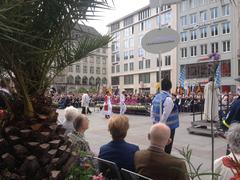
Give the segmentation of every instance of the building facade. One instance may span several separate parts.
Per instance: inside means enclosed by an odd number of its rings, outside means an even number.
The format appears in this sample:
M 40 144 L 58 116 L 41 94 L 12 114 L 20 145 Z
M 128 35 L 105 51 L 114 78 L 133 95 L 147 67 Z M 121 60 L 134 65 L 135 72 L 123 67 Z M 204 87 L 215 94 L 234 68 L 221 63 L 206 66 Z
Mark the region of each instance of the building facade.
M 141 45 L 141 40 L 146 33 L 154 29 L 161 27 L 170 27 L 176 30 L 177 26 L 176 16 L 177 17 L 176 5 L 171 6 L 164 6 L 161 8 L 151 8 L 148 6 L 142 8 L 122 18 L 115 21 L 108 25 L 110 34 L 115 38 L 109 45 L 108 57 L 109 57 L 108 65 L 109 73 L 108 72 L 109 85 L 113 90 L 117 88 L 121 90 L 124 90 L 130 93 L 156 94 L 156 85 L 159 80 L 159 62 L 158 55 L 152 54 L 144 51 Z M 173 89 L 175 89 L 177 82 L 176 80 L 177 76 L 177 65 L 176 61 L 177 53 L 176 54 L 177 48 L 167 53 L 162 54 L 162 77 L 171 79 L 173 85 Z
M 60 92 L 68 93 L 73 92 L 77 92 L 81 91 L 82 88 L 87 89 L 93 89 L 93 91 L 98 89 L 103 86 L 106 86 L 108 82 L 107 79 L 107 72 L 108 56 L 107 51 L 108 51 L 107 47 L 103 47 L 103 48 L 98 49 L 90 53 L 88 57 L 81 59 L 73 64 L 69 66 L 54 79 L 54 83 L 53 85 L 59 93 Z M 84 34 L 82 33 L 87 33 L 91 35 L 96 36 L 100 35 L 94 28 L 87 26 L 78 25 L 72 33 L 72 37 L 75 39 L 82 38 L 80 37 Z
M 178 73 L 185 67 L 186 76 L 185 83 L 185 87 L 198 84 L 204 84 L 211 75 L 209 69 L 209 61 L 208 56 L 213 53 L 218 53 L 220 56 L 220 62 L 222 81 L 222 91 L 228 91 L 235 92 L 237 84 L 235 80 L 240 74 L 240 51 L 239 47 L 240 41 L 240 29 L 239 24 L 240 12 L 239 0 L 234 4 L 229 0 L 182 0 L 182 2 L 178 4 L 177 18 L 178 22 L 178 30 L 181 37 L 178 49 Z

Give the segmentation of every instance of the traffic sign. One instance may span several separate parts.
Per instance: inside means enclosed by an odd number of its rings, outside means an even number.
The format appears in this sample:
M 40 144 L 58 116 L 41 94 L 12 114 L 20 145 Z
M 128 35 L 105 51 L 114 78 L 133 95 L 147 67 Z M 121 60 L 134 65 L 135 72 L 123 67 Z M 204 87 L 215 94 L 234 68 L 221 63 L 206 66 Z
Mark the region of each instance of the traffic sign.
M 143 37 L 141 42 L 143 49 L 150 53 L 156 54 L 168 52 L 169 51 L 176 47 L 179 42 L 180 38 L 178 32 L 170 28 L 164 28 L 162 29 L 156 29 L 149 32 Z

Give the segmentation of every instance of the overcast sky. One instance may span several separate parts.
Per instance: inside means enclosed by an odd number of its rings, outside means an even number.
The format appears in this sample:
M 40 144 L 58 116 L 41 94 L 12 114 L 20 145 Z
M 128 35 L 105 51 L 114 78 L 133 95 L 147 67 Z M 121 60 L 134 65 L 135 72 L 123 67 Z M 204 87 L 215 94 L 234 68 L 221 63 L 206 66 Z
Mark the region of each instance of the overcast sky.
M 97 13 L 103 17 L 98 17 L 99 20 L 92 20 L 86 23 L 88 25 L 95 27 L 101 34 L 105 34 L 107 33 L 107 29 L 106 25 L 138 9 L 149 4 L 149 0 L 113 0 L 115 5 L 113 8 L 113 10 L 103 10 L 103 12 Z M 112 0 L 108 0 L 110 1 Z

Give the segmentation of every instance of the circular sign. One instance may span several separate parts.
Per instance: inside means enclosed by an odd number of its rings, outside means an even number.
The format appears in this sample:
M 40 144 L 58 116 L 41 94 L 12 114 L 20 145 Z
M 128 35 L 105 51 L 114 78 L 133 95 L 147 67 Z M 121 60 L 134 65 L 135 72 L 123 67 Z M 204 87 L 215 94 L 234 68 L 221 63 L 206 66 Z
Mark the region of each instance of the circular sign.
M 179 42 L 180 37 L 179 36 L 178 32 L 170 28 L 165 28 L 161 29 L 156 29 L 149 32 L 143 37 L 141 42 L 143 49 L 150 53 L 156 54 L 168 52 L 169 51 L 176 47 Z

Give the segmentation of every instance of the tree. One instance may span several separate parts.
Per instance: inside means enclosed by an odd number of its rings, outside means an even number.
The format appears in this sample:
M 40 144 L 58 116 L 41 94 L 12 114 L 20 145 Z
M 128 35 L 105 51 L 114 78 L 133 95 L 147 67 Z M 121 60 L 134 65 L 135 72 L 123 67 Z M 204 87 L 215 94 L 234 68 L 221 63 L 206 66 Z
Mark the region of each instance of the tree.
M 88 55 L 89 52 L 108 44 L 111 38 L 109 36 L 91 37 L 85 34 L 80 40 L 74 42 L 71 32 L 76 23 L 93 18 L 95 10 L 105 8 L 109 8 L 109 3 L 105 0 L 23 0 L 0 1 L 0 69 L 3 69 L 11 78 L 15 84 L 18 97 L 23 100 L 24 108 L 24 115 L 27 117 L 33 117 L 37 109 L 34 109 L 35 104 L 39 101 L 39 97 L 43 97 L 46 90 L 56 75 L 69 65 L 82 58 Z

